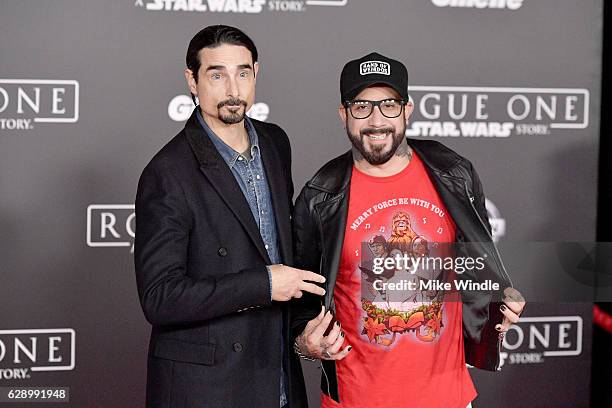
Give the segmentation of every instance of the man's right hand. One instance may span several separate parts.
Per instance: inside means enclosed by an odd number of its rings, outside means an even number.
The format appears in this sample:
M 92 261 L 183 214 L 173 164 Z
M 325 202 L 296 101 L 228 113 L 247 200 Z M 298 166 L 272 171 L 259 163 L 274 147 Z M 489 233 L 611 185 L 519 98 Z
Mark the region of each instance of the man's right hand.
M 280 264 L 268 266 L 271 275 L 272 291 L 272 300 L 279 301 L 287 301 L 293 298 L 298 298 L 302 297 L 303 291 L 309 292 L 318 295 L 322 296 L 326 293 L 324 289 L 312 282 L 324 283 L 325 279 L 323 276 L 312 272 L 295 268 Z
M 302 334 L 297 337 L 296 342 L 300 352 L 307 357 L 325 360 L 342 360 L 350 351 L 353 347 L 348 345 L 342 349 L 345 338 L 338 321 L 333 324 L 333 328 L 325 335 L 328 327 L 333 319 L 331 312 L 326 313 L 323 306 L 320 314 L 312 320 L 308 322 Z

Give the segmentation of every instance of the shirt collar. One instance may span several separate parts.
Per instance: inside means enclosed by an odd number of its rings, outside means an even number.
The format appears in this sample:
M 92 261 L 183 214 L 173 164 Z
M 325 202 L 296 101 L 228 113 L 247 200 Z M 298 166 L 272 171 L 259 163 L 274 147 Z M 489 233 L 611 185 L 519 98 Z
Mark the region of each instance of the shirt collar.
M 207 135 L 211 140 L 218 151 L 230 168 L 234 166 L 239 157 L 243 157 L 241 153 L 236 151 L 228 145 L 208 127 L 201 114 L 199 106 L 196 109 L 196 115 L 199 122 Z M 259 153 L 258 136 L 253 124 L 247 115 L 244 120 L 250 144 L 251 161 L 255 159 L 256 155 Z

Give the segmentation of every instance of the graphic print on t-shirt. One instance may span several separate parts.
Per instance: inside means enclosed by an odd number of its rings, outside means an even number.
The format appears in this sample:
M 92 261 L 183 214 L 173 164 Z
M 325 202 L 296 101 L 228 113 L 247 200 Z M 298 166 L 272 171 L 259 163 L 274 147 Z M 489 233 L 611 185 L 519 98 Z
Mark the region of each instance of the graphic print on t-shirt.
M 325 408 L 399 407 L 444 408 L 462 408 L 477 395 L 465 364 L 462 330 L 462 304 L 452 286 L 443 294 L 430 285 L 391 289 L 389 285 L 416 282 L 452 282 L 454 271 L 446 266 L 422 268 L 422 258 L 452 258 L 451 247 L 455 240 L 455 225 L 430 178 L 424 163 L 415 153 L 409 164 L 399 173 L 386 177 L 375 177 L 361 172 L 354 166 L 351 175 L 347 220 L 342 247 L 342 254 L 333 293 L 336 317 L 345 333 L 345 344 L 354 347 L 344 359 L 335 361 L 340 404 L 323 394 L 321 406 Z M 385 264 L 381 261 L 404 255 L 411 262 L 404 264 Z M 376 282 L 387 284 L 386 288 L 372 286 Z
M 411 336 L 419 341 L 426 342 L 433 342 L 440 336 L 444 326 L 443 292 L 430 288 L 419 281 L 441 280 L 441 271 L 433 268 L 420 267 L 417 258 L 441 255 L 435 250 L 443 248 L 438 243 L 448 240 L 450 230 L 445 211 L 429 201 L 416 197 L 393 197 L 366 208 L 355 220 L 349 220 L 352 231 L 358 235 L 362 247 L 354 252 L 362 260 L 357 266 L 361 275 L 362 339 L 384 347 L 391 347 L 400 336 Z M 395 262 L 385 261 L 389 258 Z M 403 259 L 403 263 L 396 260 Z

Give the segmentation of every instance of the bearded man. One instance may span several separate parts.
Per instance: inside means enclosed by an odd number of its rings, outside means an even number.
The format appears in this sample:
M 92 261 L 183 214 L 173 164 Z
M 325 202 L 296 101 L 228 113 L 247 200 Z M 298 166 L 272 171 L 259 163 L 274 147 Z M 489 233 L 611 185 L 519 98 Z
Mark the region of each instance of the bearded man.
M 341 73 L 339 114 L 353 149 L 325 164 L 302 190 L 295 204 L 294 221 L 295 266 L 320 273 L 326 278 L 324 299 L 306 295 L 296 302 L 291 322 L 295 353 L 303 357 L 322 360 L 322 407 L 432 407 L 465 408 L 477 395 L 465 363 L 494 372 L 500 365 L 501 340 L 512 322 L 516 324 L 525 302 L 512 284 L 493 245 L 481 183 L 470 162 L 436 141 L 405 138 L 405 131 L 413 106 L 408 95 L 408 72 L 401 62 L 376 53 L 346 63 Z M 476 279 L 490 278 L 498 282 L 504 293 L 461 294 L 461 298 L 447 298 L 407 311 L 382 310 L 373 303 L 361 302 L 362 285 L 370 284 L 361 278 L 359 266 L 363 244 L 392 224 L 391 237 L 385 237 L 390 247 L 395 243 L 408 252 L 416 236 L 432 244 L 461 242 L 472 244 L 486 259 L 485 269 L 470 277 Z M 357 219 L 366 211 L 370 213 L 368 224 L 353 228 Z

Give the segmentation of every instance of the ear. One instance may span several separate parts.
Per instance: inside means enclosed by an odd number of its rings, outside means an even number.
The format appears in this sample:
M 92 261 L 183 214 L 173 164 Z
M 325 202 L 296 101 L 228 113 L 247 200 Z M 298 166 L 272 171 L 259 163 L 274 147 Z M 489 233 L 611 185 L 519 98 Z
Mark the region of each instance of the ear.
M 189 89 L 191 93 L 197 96 L 197 85 L 193 75 L 193 72 L 189 69 L 185 69 L 184 74 L 185 74 L 185 78 L 187 82 Z
M 256 80 L 259 70 L 259 62 L 254 62 L 253 67 L 254 72 L 254 76 L 255 80 Z
M 346 127 L 347 113 L 345 107 L 341 104 L 340 104 L 338 109 L 338 113 L 344 127 Z
M 408 121 L 413 112 L 414 108 L 414 105 L 412 101 L 408 101 L 405 106 L 404 108 L 405 110 L 405 118 L 407 124 L 408 122 Z

